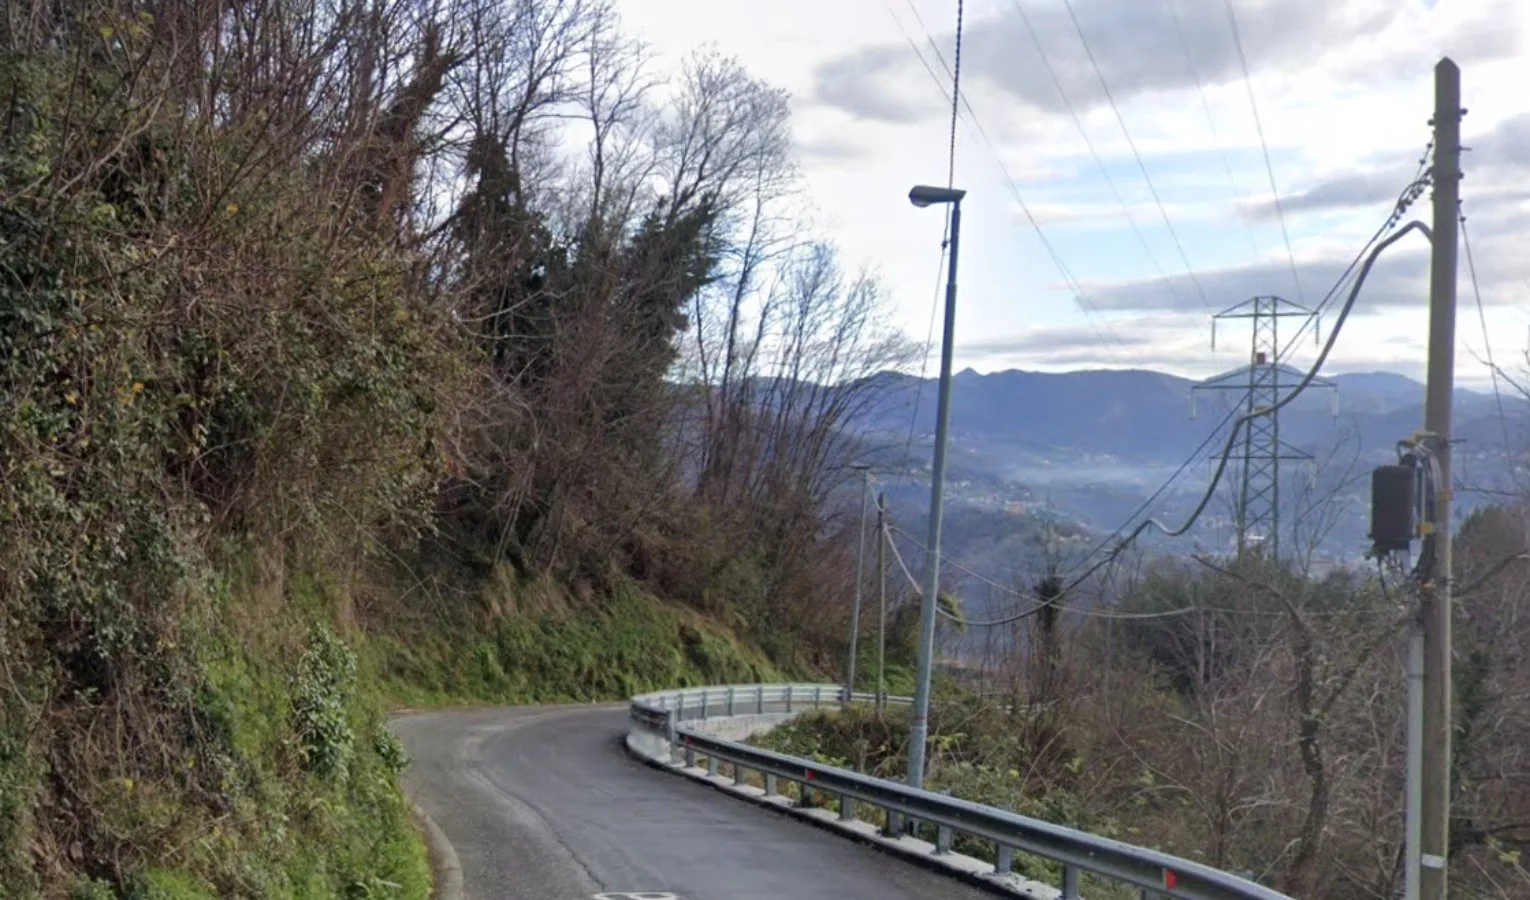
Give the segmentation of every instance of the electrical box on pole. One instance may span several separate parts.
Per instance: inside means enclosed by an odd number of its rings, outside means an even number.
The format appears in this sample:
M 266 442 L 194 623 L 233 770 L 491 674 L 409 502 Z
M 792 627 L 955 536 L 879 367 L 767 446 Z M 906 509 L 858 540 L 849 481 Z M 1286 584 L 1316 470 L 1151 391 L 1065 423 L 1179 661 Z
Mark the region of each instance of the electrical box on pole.
M 1414 513 L 1416 508 L 1415 485 L 1416 474 L 1414 468 L 1408 465 L 1395 464 L 1377 467 L 1372 474 L 1371 523 L 1370 537 L 1375 551 L 1380 555 L 1409 550 L 1416 533 Z

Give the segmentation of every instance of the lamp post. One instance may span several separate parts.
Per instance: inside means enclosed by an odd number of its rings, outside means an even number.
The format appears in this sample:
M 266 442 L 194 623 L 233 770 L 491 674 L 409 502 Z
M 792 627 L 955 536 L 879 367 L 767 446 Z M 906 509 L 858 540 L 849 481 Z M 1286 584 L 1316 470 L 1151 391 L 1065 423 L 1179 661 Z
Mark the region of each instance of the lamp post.
M 927 538 L 927 556 L 922 588 L 920 634 L 918 646 L 917 679 L 909 742 L 907 784 L 915 788 L 922 787 L 927 737 L 937 607 L 946 451 L 949 422 L 960 219 L 960 204 L 966 192 L 962 190 L 921 185 L 911 189 L 908 196 L 912 205 L 922 208 L 937 205 L 950 205 L 949 249 L 935 441 Z
M 857 570 L 854 602 L 850 632 L 848 670 L 844 701 L 847 705 L 852 701 L 855 685 L 858 656 L 858 641 L 863 593 L 866 526 L 870 481 L 870 465 L 865 463 L 854 463 L 849 467 L 862 474 L 861 510 L 858 537 Z

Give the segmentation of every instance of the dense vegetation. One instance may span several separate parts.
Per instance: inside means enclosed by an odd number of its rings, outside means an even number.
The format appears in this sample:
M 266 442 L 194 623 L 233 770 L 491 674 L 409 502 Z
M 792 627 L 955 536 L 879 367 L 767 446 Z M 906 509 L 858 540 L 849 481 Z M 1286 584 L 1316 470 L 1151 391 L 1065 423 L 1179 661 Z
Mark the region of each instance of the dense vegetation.
M 878 329 L 876 284 L 840 270 L 831 247 L 805 240 L 795 209 L 785 98 L 724 59 L 701 54 L 674 80 L 655 79 L 602 0 L 261 0 L 156 4 L 117 0 L 18 0 L 0 12 L 0 881 L 6 896 L 250 897 L 423 896 L 429 873 L 393 778 L 406 761 L 381 724 L 387 703 L 612 697 L 647 686 L 804 672 L 840 654 L 846 548 L 824 506 L 850 447 L 839 426 L 874 397 L 858 377 L 900 361 L 901 344 Z
M 1046 580 L 1016 606 L 1037 612 L 969 646 L 981 649 L 946 687 L 932 720 L 929 784 L 962 796 L 1242 872 L 1303 899 L 1395 898 L 1401 891 L 1404 827 L 1405 631 L 1416 604 L 1415 590 L 1399 572 L 1334 571 L 1319 575 L 1251 556 L 1235 561 L 1200 559 L 1155 563 L 1136 574 L 1108 568 L 1104 594 L 1088 588 L 1044 604 Z M 1454 771 L 1450 851 L 1452 897 L 1509 898 L 1530 895 L 1530 794 L 1523 770 L 1524 748 L 1530 745 L 1530 615 L 1530 568 L 1523 551 L 1530 538 L 1525 509 L 1494 508 L 1468 517 L 1456 542 Z M 907 716 L 890 710 L 885 722 L 870 712 L 805 718 L 762 739 L 769 746 L 900 778 L 906 754 Z M 1033 875 L 1048 875 L 1041 861 L 1027 860 Z M 1093 615 L 1070 614 L 1072 606 L 1087 607 Z

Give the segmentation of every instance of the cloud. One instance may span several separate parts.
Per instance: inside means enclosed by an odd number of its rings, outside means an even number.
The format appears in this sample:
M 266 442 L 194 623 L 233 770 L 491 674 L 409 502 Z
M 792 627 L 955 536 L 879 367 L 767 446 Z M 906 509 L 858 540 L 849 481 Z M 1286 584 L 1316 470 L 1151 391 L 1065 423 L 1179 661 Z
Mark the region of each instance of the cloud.
M 1466 139 L 1463 166 L 1469 182 L 1462 187 L 1474 189 L 1473 202 L 1479 207 L 1518 203 L 1530 197 L 1523 185 L 1525 174 L 1530 173 L 1530 113 L 1522 113 L 1502 121 L 1476 140 Z M 1358 167 L 1322 178 L 1281 198 L 1280 209 L 1287 214 L 1307 212 L 1330 212 L 1377 206 L 1396 199 L 1403 186 L 1419 165 L 1417 155 L 1391 151 Z M 1276 203 L 1266 198 L 1246 204 L 1244 213 L 1255 220 L 1273 219 L 1276 214 Z
M 1001 357 L 1062 352 L 1076 348 L 1087 348 L 1092 354 L 1090 359 L 1098 359 L 1101 354 L 1102 334 L 1110 334 L 1091 324 L 1063 326 L 1033 328 L 1019 334 L 997 336 L 962 342 L 960 349 L 963 354 L 988 357 L 992 356 Z M 1161 335 L 1140 330 L 1123 333 L 1115 329 L 1112 346 L 1128 348 L 1149 348 L 1161 339 Z
M 1095 67 L 1095 63 L 1118 103 L 1147 92 L 1176 90 L 1195 86 L 1197 77 L 1208 86 L 1241 78 L 1242 70 L 1222 0 L 1175 0 L 1178 22 L 1158 4 L 1132 0 L 1074 0 L 1078 26 L 1063 3 L 1021 0 L 990 17 L 972 22 L 965 39 L 963 66 L 972 80 L 992 85 L 1033 108 L 1056 113 L 1067 109 L 1058 88 L 1080 112 L 1106 102 Z M 1315 62 L 1328 51 L 1355 38 L 1383 30 L 1403 14 L 1403 5 L 1387 0 L 1267 0 L 1239 3 L 1239 30 L 1251 69 L 1282 69 Z M 893 122 L 918 121 L 922 104 L 910 104 L 894 80 L 899 73 L 920 70 L 921 64 L 906 44 L 887 44 L 860 48 L 820 66 L 815 75 L 815 99 L 868 119 Z M 930 48 L 921 47 L 928 63 L 941 72 Z M 1080 29 L 1088 41 L 1087 50 L 1079 38 Z
M 1317 183 L 1312 186 L 1282 198 L 1278 208 L 1283 213 L 1320 212 L 1374 206 L 1397 198 L 1400 188 L 1398 177 L 1394 173 L 1379 171 L 1346 173 Z M 1248 212 L 1251 217 L 1258 220 L 1274 219 L 1277 215 L 1277 203 L 1264 198 L 1249 205 Z
M 1502 306 L 1524 303 L 1530 278 L 1530 256 L 1519 251 L 1520 237 L 1530 212 L 1518 209 L 1509 215 L 1484 215 L 1474 222 L 1470 235 L 1484 304 Z M 1430 252 L 1422 236 L 1408 235 L 1381 254 L 1356 301 L 1356 311 L 1421 308 L 1427 302 Z M 1200 287 L 1216 307 L 1228 306 L 1257 295 L 1278 294 L 1290 300 L 1296 300 L 1289 260 L 1273 258 L 1197 272 Z M 1187 274 L 1169 275 L 1172 290 L 1159 277 L 1107 282 L 1085 282 L 1081 308 L 1100 310 L 1163 310 L 1181 308 L 1180 296 L 1195 296 L 1195 288 Z M 1296 269 L 1307 305 L 1312 306 L 1337 282 L 1351 260 L 1343 256 L 1297 259 Z M 1460 270 L 1463 302 L 1471 298 L 1467 260 L 1462 254 Z

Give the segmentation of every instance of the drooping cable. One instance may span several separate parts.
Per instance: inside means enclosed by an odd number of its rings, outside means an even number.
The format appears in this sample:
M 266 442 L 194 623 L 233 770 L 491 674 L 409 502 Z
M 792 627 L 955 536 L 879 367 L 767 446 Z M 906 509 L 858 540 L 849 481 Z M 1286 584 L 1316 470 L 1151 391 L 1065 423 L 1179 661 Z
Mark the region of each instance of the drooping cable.
M 1352 285 L 1349 294 L 1329 335 L 1317 359 L 1293 390 L 1270 406 L 1256 409 L 1239 417 L 1234 423 L 1217 467 L 1203 496 L 1184 524 L 1177 528 L 1170 528 L 1154 519 L 1146 519 L 1123 540 L 1122 546 L 1129 544 L 1149 528 L 1155 528 L 1168 537 L 1179 537 L 1190 530 L 1210 503 L 1227 467 L 1239 433 L 1254 418 L 1273 415 L 1299 397 L 1316 377 L 1333 349 L 1363 285 L 1380 253 L 1413 230 L 1429 233 L 1428 227 L 1415 220 L 1383 240 L 1370 251 Z

